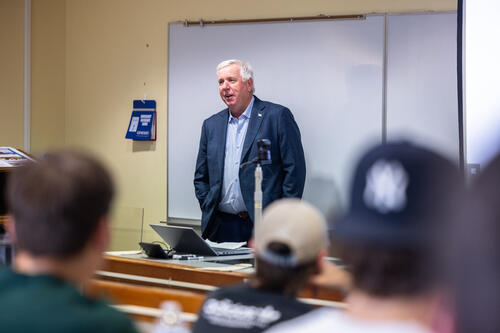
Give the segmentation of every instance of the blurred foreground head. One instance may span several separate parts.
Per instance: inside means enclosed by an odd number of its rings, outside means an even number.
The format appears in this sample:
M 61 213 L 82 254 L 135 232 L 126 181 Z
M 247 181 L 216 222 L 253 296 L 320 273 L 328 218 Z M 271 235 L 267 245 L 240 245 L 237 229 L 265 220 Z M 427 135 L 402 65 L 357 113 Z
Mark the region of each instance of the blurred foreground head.
M 455 300 L 457 332 L 500 332 L 500 318 L 498 314 L 500 310 L 500 154 L 490 163 L 472 186 L 465 201 L 457 206 L 457 224 L 450 231 L 452 238 L 452 245 L 448 252 L 449 277 L 453 282 L 453 295 Z
M 14 241 L 18 252 L 24 252 L 36 257 L 67 258 L 77 254 L 84 249 L 89 241 L 95 234 L 104 217 L 108 214 L 114 192 L 112 180 L 109 173 L 96 159 L 82 152 L 67 151 L 46 154 L 44 158 L 37 162 L 31 162 L 15 170 L 9 175 L 7 189 L 8 208 L 14 224 Z
M 419 295 L 431 289 L 434 278 L 433 254 L 432 249 L 436 237 L 447 220 L 450 207 L 450 194 L 456 191 L 462 183 L 457 169 L 453 163 L 432 151 L 406 142 L 399 142 L 379 145 L 366 152 L 357 165 L 351 189 L 350 208 L 347 214 L 334 225 L 333 232 L 334 246 L 353 274 L 354 288 L 374 296 L 382 297 Z

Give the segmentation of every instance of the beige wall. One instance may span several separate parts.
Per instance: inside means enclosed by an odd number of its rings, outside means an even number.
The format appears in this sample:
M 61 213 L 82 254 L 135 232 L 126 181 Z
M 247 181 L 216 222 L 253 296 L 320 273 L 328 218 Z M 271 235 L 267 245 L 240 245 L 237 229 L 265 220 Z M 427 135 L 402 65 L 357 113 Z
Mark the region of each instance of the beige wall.
M 31 97 L 31 153 L 37 154 L 64 145 L 65 139 L 65 33 L 65 0 L 32 0 L 32 8 L 31 31 L 32 35 L 31 52 L 31 78 L 32 82 Z
M 39 152 L 65 141 L 65 145 L 85 147 L 104 159 L 114 173 L 120 192 L 116 205 L 112 249 L 135 248 L 139 237 L 138 231 L 144 213 L 144 225 L 166 219 L 166 137 L 168 22 L 188 19 L 231 19 L 354 13 L 430 11 L 456 10 L 456 0 L 431 0 L 421 1 L 399 0 L 265 0 L 244 1 L 198 0 L 33 0 L 33 54 L 32 141 L 33 149 Z M 141 99 L 146 92 L 148 98 L 157 100 L 158 114 L 158 140 L 153 143 L 134 143 L 124 138 L 130 115 L 133 99 Z M 3 69 L 5 63 L 18 65 L 19 59 L 2 54 L 0 60 Z M 1 8 L 8 7 L 11 14 L 17 11 L 10 9 L 16 1 L 0 0 Z M 16 20 L 10 19 L 8 26 L 21 27 Z M 15 108 L 22 100 L 22 96 L 15 95 Z M 144 237 L 149 241 L 154 234 L 149 230 Z M 1 113 L 2 119 L 1 130 L 5 112 L 2 105 Z M 17 73 L 8 76 L 17 82 Z M 11 131 L 17 135 L 22 128 Z M 230 57 L 230 42 L 228 42 L 228 57 Z M 2 28 L 4 20 L 0 20 Z
M 41 153 L 51 148 L 64 144 L 65 137 L 64 133 L 65 129 L 64 114 L 65 104 L 65 0 L 36 0 L 32 2 L 31 39 L 31 77 L 32 81 L 31 90 L 31 152 L 35 154 Z M 1 47 L 0 58 L 0 146 L 12 146 L 23 148 L 24 144 L 24 0 L 0 0 L 0 43 Z
M 23 148 L 24 142 L 24 31 L 24 0 L 0 0 L 0 146 L 11 146 Z
M 132 248 L 136 245 L 143 209 L 145 225 L 166 219 L 166 149 L 167 67 L 168 23 L 186 19 L 228 19 L 349 13 L 396 12 L 435 10 L 456 10 L 456 2 L 451 0 L 405 1 L 401 0 L 383 1 L 282 0 L 278 1 L 262 0 L 247 1 L 195 0 L 150 0 L 146 1 L 128 0 L 76 0 L 66 2 L 66 143 L 88 147 L 105 159 L 114 172 L 121 191 L 117 204 L 113 248 Z M 157 99 L 158 115 L 158 140 L 154 143 L 134 143 L 124 138 L 130 115 L 132 100 L 141 98 L 146 93 L 148 98 Z M 148 232 L 145 239 L 151 239 L 152 232 Z M 228 57 L 230 57 L 230 44 L 228 40 Z

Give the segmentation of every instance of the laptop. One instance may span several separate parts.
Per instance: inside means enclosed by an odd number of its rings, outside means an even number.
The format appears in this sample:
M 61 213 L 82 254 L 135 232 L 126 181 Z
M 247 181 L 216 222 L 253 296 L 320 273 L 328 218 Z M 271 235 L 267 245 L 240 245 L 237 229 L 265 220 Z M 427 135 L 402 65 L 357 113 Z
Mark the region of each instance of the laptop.
M 221 249 L 213 247 L 206 243 L 203 239 L 193 228 L 189 227 L 173 226 L 169 225 L 151 224 L 150 226 L 154 229 L 165 242 L 169 244 L 171 248 L 175 250 L 176 253 L 183 253 L 207 256 L 217 256 L 240 255 L 253 253 L 250 248 L 226 249 Z

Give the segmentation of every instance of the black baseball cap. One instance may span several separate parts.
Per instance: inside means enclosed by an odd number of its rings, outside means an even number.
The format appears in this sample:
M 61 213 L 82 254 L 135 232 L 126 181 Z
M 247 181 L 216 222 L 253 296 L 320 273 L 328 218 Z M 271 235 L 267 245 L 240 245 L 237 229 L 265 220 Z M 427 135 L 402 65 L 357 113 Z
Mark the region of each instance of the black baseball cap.
M 449 207 L 450 195 L 462 181 L 457 168 L 452 162 L 440 155 L 426 148 L 414 145 L 408 142 L 395 142 L 375 146 L 363 155 L 356 167 L 352 183 L 350 201 L 350 207 L 346 215 L 334 224 L 332 232 L 334 238 L 343 241 L 354 241 L 383 246 L 422 246 L 432 237 L 428 237 L 442 224 L 444 216 L 443 212 Z

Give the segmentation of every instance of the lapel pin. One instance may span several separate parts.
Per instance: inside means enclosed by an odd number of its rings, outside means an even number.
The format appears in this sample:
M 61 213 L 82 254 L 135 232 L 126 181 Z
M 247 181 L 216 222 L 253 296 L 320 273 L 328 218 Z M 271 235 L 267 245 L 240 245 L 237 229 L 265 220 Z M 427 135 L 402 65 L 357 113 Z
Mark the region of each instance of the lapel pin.
M 260 113 L 258 113 L 258 117 L 262 117 L 262 114 Z

